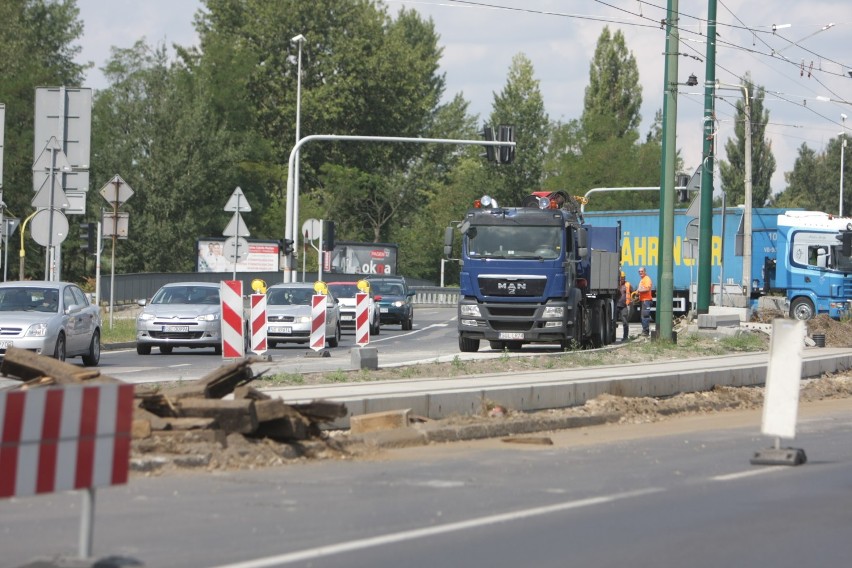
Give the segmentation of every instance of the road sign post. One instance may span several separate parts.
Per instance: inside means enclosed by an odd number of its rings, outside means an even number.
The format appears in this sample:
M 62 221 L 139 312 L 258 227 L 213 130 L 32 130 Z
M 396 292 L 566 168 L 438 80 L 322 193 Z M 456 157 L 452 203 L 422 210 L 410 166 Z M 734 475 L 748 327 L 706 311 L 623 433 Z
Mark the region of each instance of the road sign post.
M 116 242 L 119 237 L 126 238 L 128 233 L 129 214 L 118 212 L 119 207 L 125 203 L 135 192 L 131 188 L 117 173 L 100 191 L 105 200 L 112 205 L 112 212 L 110 216 L 104 215 L 104 235 L 112 237 L 110 296 L 110 326 L 112 330 L 114 323 L 113 312 L 115 264 L 115 258 Z M 100 268 L 98 262 L 97 267 L 96 281 L 100 279 Z M 99 289 L 99 284 L 95 287 Z
M 223 236 L 230 237 L 226 240 L 224 253 L 227 259 L 233 263 L 233 271 L 232 278 L 236 281 L 236 265 L 238 262 L 246 259 L 249 251 L 248 243 L 244 237 L 250 236 L 250 232 L 240 214 L 241 211 L 250 212 L 251 208 L 241 188 L 237 186 L 223 209 L 227 212 L 235 212 L 231 220 L 223 232 Z

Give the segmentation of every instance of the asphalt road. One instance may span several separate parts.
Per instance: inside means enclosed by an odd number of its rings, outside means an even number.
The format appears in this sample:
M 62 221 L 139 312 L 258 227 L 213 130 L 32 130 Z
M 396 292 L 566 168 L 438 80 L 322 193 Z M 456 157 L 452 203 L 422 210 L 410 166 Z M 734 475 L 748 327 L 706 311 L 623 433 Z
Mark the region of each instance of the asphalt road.
M 348 567 L 532 566 L 657 567 L 771 566 L 775 568 L 848 565 L 852 544 L 848 537 L 852 519 L 849 492 L 852 463 L 852 400 L 824 401 L 802 408 L 795 446 L 806 450 L 809 463 L 796 467 L 751 466 L 752 453 L 771 444 L 759 433 L 760 411 L 679 418 L 652 424 L 612 425 L 550 434 L 553 445 L 507 444 L 497 440 L 390 451 L 373 460 L 313 462 L 265 470 L 131 478 L 129 485 L 98 490 L 93 553 L 137 558 L 149 567 L 200 567 L 256 568 L 270 566 Z M 0 566 L 19 566 L 38 556 L 75 555 L 81 498 L 67 493 L 0 502 Z
M 380 368 L 426 361 L 450 361 L 455 358 L 470 359 L 501 356 L 501 352 L 491 350 L 485 342 L 478 353 L 459 353 L 456 326 L 456 309 L 452 307 L 429 308 L 420 306 L 415 312 L 414 329 L 404 332 L 399 325 L 383 325 L 379 335 L 371 337 L 369 347 L 376 349 Z M 197 349 L 177 348 L 169 355 L 160 354 L 155 348 L 151 355 L 139 356 L 134 347 L 124 349 L 103 351 L 99 368 L 103 373 L 131 383 L 140 383 L 197 379 L 226 362 L 221 356 L 214 355 L 212 349 Z M 327 348 L 327 357 L 316 357 L 305 344 L 283 344 L 266 352 L 271 359 L 269 363 L 259 363 L 255 365 L 256 370 L 269 369 L 274 373 L 331 372 L 341 369 L 345 370 L 358 369 L 357 362 L 353 362 L 351 351 L 356 348 L 354 330 L 343 331 L 342 341 L 337 348 Z M 557 346 L 525 346 L 524 351 L 555 351 Z

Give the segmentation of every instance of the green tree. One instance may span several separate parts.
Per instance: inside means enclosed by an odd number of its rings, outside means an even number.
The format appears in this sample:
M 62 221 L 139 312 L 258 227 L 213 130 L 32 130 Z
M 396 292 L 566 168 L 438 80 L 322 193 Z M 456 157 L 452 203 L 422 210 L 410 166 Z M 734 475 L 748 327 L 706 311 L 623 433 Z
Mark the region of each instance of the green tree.
M 540 190 L 550 125 L 539 86 L 539 82 L 534 76 L 534 69 L 530 60 L 524 54 L 520 53 L 513 57 L 509 70 L 505 87 L 499 94 L 495 94 L 490 123 L 495 128 L 499 125 L 510 125 L 514 127 L 516 144 L 515 161 L 508 165 L 502 164 L 495 166 L 497 186 L 494 195 L 502 204 L 518 204 L 529 192 Z
M 196 243 L 198 238 L 221 234 L 229 219 L 223 208 L 234 188 L 241 185 L 251 202 L 259 193 L 239 165 L 246 152 L 234 144 L 234 136 L 222 126 L 221 116 L 212 112 L 213 107 L 209 102 L 214 89 L 202 73 L 193 74 L 176 64 L 170 64 L 165 46 L 151 48 L 140 40 L 133 48 L 114 51 L 104 71 L 111 86 L 97 95 L 93 116 L 94 148 L 93 179 L 106 181 L 118 173 L 136 192 L 123 209 L 130 213 L 129 238 L 118 245 L 116 270 L 126 272 L 149 271 L 194 271 L 197 256 Z M 100 196 L 89 196 L 101 207 Z M 252 221 L 251 214 L 243 213 L 248 224 Z
M 563 189 L 580 196 L 594 188 L 624 188 L 660 185 L 661 130 L 660 112 L 644 143 L 639 143 L 640 108 L 642 101 L 642 92 L 636 60 L 627 48 L 623 34 L 619 30 L 613 34 L 606 27 L 599 37 L 596 49 L 590 64 L 589 84 L 585 92 L 584 109 L 581 117 L 556 126 L 552 131 L 547 161 L 545 186 L 550 189 Z M 626 191 L 595 193 L 590 198 L 589 209 L 632 209 L 658 206 L 659 200 L 658 191 Z
M 198 18 L 204 64 L 226 68 L 230 76 L 219 79 L 242 85 L 244 96 L 254 115 L 251 121 L 276 157 L 269 171 L 279 171 L 281 187 L 286 184 L 286 164 L 295 139 L 298 48 L 290 38 L 303 34 L 300 127 L 301 136 L 320 133 L 384 136 L 422 136 L 429 126 L 444 89 L 444 77 L 438 73 L 440 53 L 433 24 L 412 11 L 402 10 L 394 20 L 383 7 L 369 0 L 354 0 L 342 3 L 334 0 L 268 2 L 264 0 L 207 0 L 208 12 Z M 370 179 L 369 186 L 381 192 L 377 184 L 387 187 L 396 183 L 424 148 L 411 144 L 357 142 L 306 144 L 300 152 L 300 196 L 307 199 L 331 179 L 339 179 L 332 169 L 323 169 L 326 163 L 353 173 L 353 181 Z M 354 208 L 332 209 L 333 200 L 319 195 L 312 203 L 326 209 L 326 218 L 337 218 L 343 231 L 340 238 L 354 238 L 345 230 L 361 225 Z M 267 212 L 268 226 L 284 217 L 285 199 L 276 196 Z M 394 205 L 397 214 L 371 234 L 387 235 L 390 223 L 405 222 L 401 207 Z M 365 187 L 362 183 L 352 183 L 348 188 Z
M 830 140 L 824 152 L 818 153 L 804 144 L 800 146 L 793 170 L 785 173 L 786 189 L 771 199 L 770 204 L 776 207 L 803 208 L 809 210 L 815 210 L 833 213 L 839 210 L 839 185 L 842 137 Z M 850 200 L 844 191 L 844 214 L 848 214 Z M 850 169 L 845 164 L 844 179 L 848 179 Z
M 592 141 L 619 138 L 638 139 L 638 130 L 641 120 L 642 89 L 635 57 L 628 51 L 623 33 L 619 30 L 612 34 L 606 26 L 599 37 L 590 67 L 589 84 L 585 91 L 584 110 L 581 120 L 586 137 Z
M 756 87 L 748 74 L 742 80 L 747 89 L 750 103 L 750 110 L 752 158 L 752 204 L 756 207 L 764 206 L 771 194 L 771 178 L 776 168 L 776 161 L 772 152 L 771 143 L 765 136 L 766 127 L 769 122 L 769 111 L 764 106 L 765 89 L 761 86 Z M 736 112 L 735 121 L 735 138 L 727 140 L 725 147 L 727 161 L 719 161 L 722 187 L 727 194 L 727 202 L 736 204 L 743 203 L 745 195 L 745 105 L 741 99 L 735 103 Z
M 0 54 L 0 102 L 5 103 L 5 140 L 4 145 L 3 200 L 7 206 L 7 213 L 22 219 L 32 213 L 32 172 L 35 111 L 34 105 L 35 89 L 42 86 L 59 86 L 80 87 L 85 67 L 74 62 L 80 48 L 74 44 L 82 36 L 83 28 L 75 1 L 21 0 L 4 0 L 0 5 Z M 43 249 L 31 240 L 28 232 L 25 246 L 28 261 L 26 265 L 27 277 L 43 277 Z M 9 278 L 17 276 L 17 263 L 12 263 Z M 66 274 L 63 269 L 63 277 L 76 278 L 74 274 Z

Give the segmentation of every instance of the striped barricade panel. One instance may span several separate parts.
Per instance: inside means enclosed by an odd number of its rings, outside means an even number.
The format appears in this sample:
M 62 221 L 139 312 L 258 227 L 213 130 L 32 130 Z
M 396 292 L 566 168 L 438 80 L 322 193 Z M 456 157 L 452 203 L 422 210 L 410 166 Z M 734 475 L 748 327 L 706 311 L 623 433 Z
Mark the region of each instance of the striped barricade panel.
M 24 391 L 0 392 L 0 498 L 23 496 L 127 483 L 128 479 L 134 387 L 128 384 L 96 384 L 41 388 Z
M 312 295 L 310 347 L 315 351 L 320 351 L 325 348 L 326 338 L 325 332 L 326 322 L 327 296 L 323 295 Z
M 355 294 L 356 300 L 356 344 L 360 346 L 364 346 L 369 344 L 370 340 L 369 309 L 369 297 L 367 293 L 359 292 Z
M 251 311 L 250 316 L 251 320 L 251 350 L 258 355 L 265 353 L 267 350 L 267 298 L 265 294 L 251 294 Z
M 221 310 L 222 318 L 222 357 L 229 359 L 245 357 L 244 324 L 242 290 L 242 281 L 231 280 L 233 281 L 222 281 L 220 285 Z

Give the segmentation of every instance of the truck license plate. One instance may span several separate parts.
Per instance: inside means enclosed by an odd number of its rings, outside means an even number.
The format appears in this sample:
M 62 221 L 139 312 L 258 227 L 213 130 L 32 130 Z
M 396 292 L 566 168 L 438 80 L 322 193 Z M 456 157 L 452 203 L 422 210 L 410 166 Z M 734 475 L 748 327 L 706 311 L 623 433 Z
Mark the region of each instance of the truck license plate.
M 12 342 L 10 341 L 0 341 L 0 349 L 3 350 L 7 349 L 8 347 L 12 345 Z
M 267 330 L 271 333 L 286 334 L 291 334 L 292 332 L 291 327 L 274 326 L 270 326 Z
M 185 333 L 189 331 L 189 327 L 187 326 L 163 326 L 165 327 L 164 332 L 181 333 Z
M 524 340 L 524 332 L 499 332 L 499 340 Z

